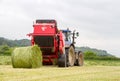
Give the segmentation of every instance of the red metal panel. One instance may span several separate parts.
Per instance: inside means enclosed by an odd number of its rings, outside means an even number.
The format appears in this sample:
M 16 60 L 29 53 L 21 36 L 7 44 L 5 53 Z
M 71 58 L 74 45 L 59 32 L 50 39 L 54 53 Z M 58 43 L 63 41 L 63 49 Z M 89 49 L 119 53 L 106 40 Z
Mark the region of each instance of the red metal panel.
M 61 54 L 65 53 L 64 52 L 64 50 L 63 50 L 65 47 L 65 41 L 63 40 L 64 38 L 64 36 L 62 32 L 60 30 L 60 35 L 59 33 L 60 39 L 60 44 L 59 49 Z
M 44 25 L 38 24 L 40 25 L 34 25 L 34 29 L 33 33 L 46 34 L 46 33 L 49 34 L 55 34 L 56 32 L 55 33 L 56 30 L 54 29 L 56 28 L 51 25 Z

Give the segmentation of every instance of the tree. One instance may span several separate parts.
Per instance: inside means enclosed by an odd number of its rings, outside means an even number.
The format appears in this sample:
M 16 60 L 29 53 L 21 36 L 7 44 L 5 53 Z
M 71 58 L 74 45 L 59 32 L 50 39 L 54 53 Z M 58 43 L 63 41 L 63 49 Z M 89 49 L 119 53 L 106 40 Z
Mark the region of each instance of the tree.
M 92 59 L 96 58 L 97 54 L 91 51 L 86 51 L 84 54 L 84 58 L 87 59 Z
M 0 54 L 3 55 L 10 55 L 11 53 L 11 48 L 7 45 L 4 45 L 0 46 Z

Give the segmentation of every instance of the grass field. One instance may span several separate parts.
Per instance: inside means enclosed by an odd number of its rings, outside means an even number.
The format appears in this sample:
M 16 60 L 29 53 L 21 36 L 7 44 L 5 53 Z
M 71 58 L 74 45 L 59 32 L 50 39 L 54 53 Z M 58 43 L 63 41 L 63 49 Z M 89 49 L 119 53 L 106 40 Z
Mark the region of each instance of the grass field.
M 106 66 L 120 66 L 120 60 L 84 60 L 84 64 L 85 66 L 89 66 L 93 65 L 93 66 L 97 65 Z M 11 65 L 11 56 L 8 56 L 0 55 L 0 65 Z
M 85 66 L 96 66 L 94 65 L 99 66 L 97 65 L 106 66 L 120 66 L 120 60 L 85 60 L 84 63 Z
M 59 68 L 56 66 L 44 66 L 40 68 L 34 69 L 15 69 L 11 67 L 13 66 L 9 65 L 0 65 L 0 81 L 120 81 L 120 66 L 87 66 L 77 67 L 77 66 L 65 68 Z
M 18 69 L 12 68 L 11 61 L 11 57 L 9 56 L 0 56 L 0 81 L 120 81 L 120 60 L 85 60 L 84 65 L 85 66 L 79 67 L 76 66 L 72 67 L 64 68 L 60 68 L 56 66 L 44 66 L 40 68 L 34 69 Z
M 0 65 L 10 65 L 11 63 L 11 56 L 8 56 L 0 55 Z

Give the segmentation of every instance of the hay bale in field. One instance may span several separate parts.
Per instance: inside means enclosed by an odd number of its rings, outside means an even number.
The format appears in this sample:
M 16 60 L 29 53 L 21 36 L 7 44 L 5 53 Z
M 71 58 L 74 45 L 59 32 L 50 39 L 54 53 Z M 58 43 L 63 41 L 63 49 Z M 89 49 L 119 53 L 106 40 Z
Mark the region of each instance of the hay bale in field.
M 11 56 L 12 60 L 12 66 L 15 68 L 35 68 L 43 66 L 42 65 L 42 53 L 40 49 L 36 44 L 35 46 L 21 47 L 15 48 L 15 49 L 12 54 L 12 58 Z

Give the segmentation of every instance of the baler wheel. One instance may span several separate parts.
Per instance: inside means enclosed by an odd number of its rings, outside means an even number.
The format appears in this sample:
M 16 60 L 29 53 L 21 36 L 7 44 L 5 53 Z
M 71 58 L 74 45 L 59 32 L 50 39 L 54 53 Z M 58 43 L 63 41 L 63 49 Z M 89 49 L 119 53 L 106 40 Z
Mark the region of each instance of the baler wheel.
M 66 60 L 67 62 L 66 58 L 66 54 L 60 54 L 58 60 L 58 67 L 67 67 L 67 63 Z

